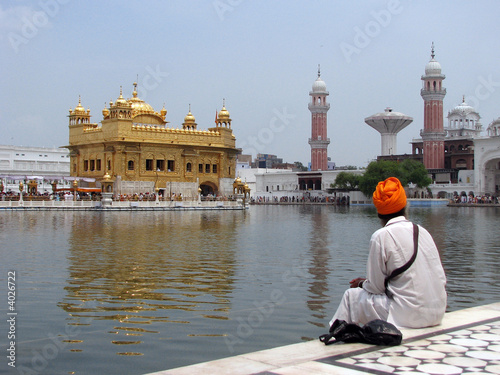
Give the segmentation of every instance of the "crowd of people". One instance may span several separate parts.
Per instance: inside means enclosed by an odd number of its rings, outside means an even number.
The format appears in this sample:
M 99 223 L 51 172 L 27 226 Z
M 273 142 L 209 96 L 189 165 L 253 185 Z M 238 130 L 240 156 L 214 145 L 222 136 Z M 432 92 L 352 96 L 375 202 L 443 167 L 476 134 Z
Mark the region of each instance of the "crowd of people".
M 42 193 L 38 192 L 34 194 L 28 194 L 27 192 L 23 192 L 23 200 L 50 200 L 63 201 L 78 200 L 76 201 L 85 200 L 99 201 L 103 198 L 100 192 L 76 192 L 76 198 L 72 191 L 69 190 L 56 193 Z M 116 194 L 111 198 L 115 201 L 154 201 L 158 198 L 155 193 L 144 192 L 146 193 L 120 194 Z M 197 200 L 199 196 L 193 197 L 187 197 L 180 193 L 172 193 L 165 196 L 159 193 L 158 200 L 163 201 L 190 201 Z M 201 201 L 227 201 L 237 199 L 231 195 L 216 195 L 210 194 L 206 196 L 201 196 Z M 6 192 L 0 192 L 0 200 L 20 200 L 20 192 L 8 191 Z
M 318 196 L 312 197 L 300 196 L 296 196 L 288 197 L 290 196 L 276 197 L 277 196 L 269 197 L 258 196 L 256 197 L 252 197 L 250 203 L 253 204 L 260 204 L 299 203 L 320 203 L 342 205 L 350 205 L 350 197 L 348 196 L 337 197 L 333 196 Z
M 467 195 L 455 195 L 453 199 L 454 203 L 473 204 L 500 204 L 499 197 L 497 197 L 489 195 L 475 196 L 471 194 Z

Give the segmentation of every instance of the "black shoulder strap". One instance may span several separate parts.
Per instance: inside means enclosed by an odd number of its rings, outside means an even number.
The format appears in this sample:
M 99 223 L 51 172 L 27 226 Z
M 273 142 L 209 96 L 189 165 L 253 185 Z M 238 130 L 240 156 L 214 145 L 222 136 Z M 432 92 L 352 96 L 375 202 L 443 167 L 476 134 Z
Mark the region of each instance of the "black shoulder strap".
M 392 293 L 388 289 L 388 284 L 390 280 L 402 273 L 406 271 L 412 264 L 415 260 L 417 255 L 418 249 L 418 240 L 419 230 L 417 225 L 413 223 L 413 236 L 414 252 L 412 256 L 408 262 L 403 266 L 396 269 L 387 277 L 386 276 L 384 284 L 385 286 L 385 294 L 390 298 L 392 298 Z

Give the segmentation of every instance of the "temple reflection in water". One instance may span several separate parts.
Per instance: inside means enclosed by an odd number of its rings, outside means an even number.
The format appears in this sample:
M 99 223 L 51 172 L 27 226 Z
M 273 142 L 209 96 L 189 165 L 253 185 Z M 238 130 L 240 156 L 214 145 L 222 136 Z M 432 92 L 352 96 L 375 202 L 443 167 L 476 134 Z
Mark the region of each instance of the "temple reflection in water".
M 154 322 L 189 323 L 188 315 L 179 313 L 183 311 L 194 312 L 207 318 L 226 319 L 230 305 L 228 297 L 232 290 L 235 259 L 233 243 L 240 221 L 234 219 L 232 215 L 222 215 L 210 213 L 192 214 L 187 212 L 179 215 L 149 215 L 146 220 L 139 214 L 130 213 L 111 215 L 95 215 L 81 216 L 73 224 L 69 241 L 69 274 L 65 298 L 58 305 L 70 314 L 69 324 L 76 324 L 90 317 L 94 320 L 115 320 L 117 325 L 111 333 L 158 332 L 146 328 Z M 114 343 L 140 343 L 127 340 L 114 340 Z M 197 228 L 190 231 L 185 228 Z

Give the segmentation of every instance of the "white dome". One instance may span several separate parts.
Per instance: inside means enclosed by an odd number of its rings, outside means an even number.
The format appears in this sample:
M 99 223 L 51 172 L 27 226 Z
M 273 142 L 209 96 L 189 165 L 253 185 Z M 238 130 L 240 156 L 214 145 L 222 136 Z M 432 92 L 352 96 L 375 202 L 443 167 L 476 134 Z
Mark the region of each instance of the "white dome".
M 457 114 L 461 116 L 465 116 L 470 113 L 473 112 L 475 112 L 475 109 L 467 104 L 464 99 L 463 102 L 459 105 L 455 107 L 451 112 L 450 110 L 450 114 Z
M 433 57 L 428 63 L 425 68 L 425 75 L 428 76 L 441 75 L 441 66 L 439 62 L 437 62 Z
M 325 92 L 327 91 L 326 86 L 326 84 L 319 76 L 315 81 L 312 86 L 312 91 L 315 92 Z
M 492 121 L 489 125 L 487 129 L 487 132 L 488 136 L 493 137 L 499 137 L 500 135 L 500 118 L 495 119 L 497 120 Z

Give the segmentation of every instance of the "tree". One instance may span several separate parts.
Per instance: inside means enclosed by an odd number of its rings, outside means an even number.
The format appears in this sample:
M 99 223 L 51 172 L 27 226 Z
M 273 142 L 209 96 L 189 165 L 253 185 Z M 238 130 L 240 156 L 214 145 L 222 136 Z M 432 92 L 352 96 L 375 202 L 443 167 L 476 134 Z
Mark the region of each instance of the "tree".
M 361 176 L 357 174 L 346 172 L 340 172 L 337 176 L 333 185 L 332 183 L 330 187 L 334 188 L 351 191 L 354 190 L 358 190 L 361 178 Z
M 302 162 L 298 161 L 294 162 L 294 163 L 296 167 L 299 171 L 307 171 L 308 169 L 307 167 L 302 164 Z
M 360 181 L 359 188 L 366 196 L 371 196 L 375 190 L 378 182 L 382 181 L 389 177 L 395 177 L 399 179 L 403 186 L 407 186 L 409 182 L 416 184 L 421 188 L 427 187 L 432 181 L 427 174 L 428 173 L 423 164 L 415 160 L 407 159 L 402 162 L 384 160 L 371 162 L 366 169 L 366 170 Z
M 400 165 L 404 172 L 406 179 L 406 184 L 410 183 L 414 183 L 420 188 L 424 188 L 432 183 L 432 179 L 428 176 L 428 172 L 423 164 L 415 160 L 409 159 L 405 159 Z

